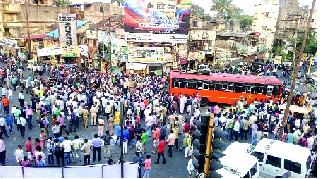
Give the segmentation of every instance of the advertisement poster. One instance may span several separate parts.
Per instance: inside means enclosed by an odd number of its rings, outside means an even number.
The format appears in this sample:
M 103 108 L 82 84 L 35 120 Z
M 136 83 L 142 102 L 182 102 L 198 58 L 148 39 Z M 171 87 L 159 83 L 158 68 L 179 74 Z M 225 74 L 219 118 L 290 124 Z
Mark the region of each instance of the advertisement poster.
M 74 57 L 72 58 L 80 57 L 81 50 L 80 50 L 79 46 L 66 46 L 61 48 L 62 50 L 62 57 Z
M 191 10 L 191 0 L 125 0 L 124 7 L 124 27 L 126 32 L 135 33 L 149 33 L 172 34 L 188 34 Z
M 60 35 L 59 39 L 60 43 L 60 46 L 69 46 L 73 45 L 73 46 L 77 45 L 77 37 L 76 32 L 77 34 L 76 21 L 76 14 L 69 14 L 59 13 L 58 15 L 59 31 Z
M 162 47 L 138 47 L 134 48 L 130 48 L 128 52 L 129 52 L 128 58 L 128 62 L 132 62 L 147 63 L 163 63 L 164 52 L 164 48 Z
M 60 47 L 49 47 L 47 48 L 37 49 L 37 55 L 38 57 L 49 56 L 61 55 L 62 53 L 62 51 Z

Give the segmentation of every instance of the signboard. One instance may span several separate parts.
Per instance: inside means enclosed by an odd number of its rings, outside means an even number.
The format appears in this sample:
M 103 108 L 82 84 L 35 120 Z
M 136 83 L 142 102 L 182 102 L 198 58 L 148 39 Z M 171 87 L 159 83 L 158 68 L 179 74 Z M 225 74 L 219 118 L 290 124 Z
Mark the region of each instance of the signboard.
M 139 33 L 155 33 L 178 34 L 188 34 L 189 29 L 189 25 L 191 10 L 191 0 L 125 0 L 124 4 L 124 28 L 126 32 Z
M 86 57 L 88 57 L 88 46 L 86 45 L 79 45 L 80 50 L 80 54 Z
M 138 47 L 134 48 L 129 48 L 128 53 L 129 51 L 128 58 L 128 62 L 132 62 L 149 63 L 163 63 L 164 58 L 164 48 L 162 47 Z
M 60 38 L 59 36 L 60 45 L 62 46 L 66 46 L 77 45 L 77 37 L 76 32 L 77 34 L 76 21 L 76 14 L 69 14 L 59 13 L 58 16 L 59 30 Z
M 47 48 L 37 49 L 37 55 L 38 57 L 49 56 L 61 55 L 62 53 L 62 51 L 60 47 L 49 47 Z
M 86 30 L 86 38 L 89 39 L 97 39 L 98 37 L 98 32 L 95 30 Z
M 62 53 L 62 57 L 74 57 L 72 58 L 80 57 L 80 48 L 77 46 L 64 46 L 66 47 L 61 47 Z
M 163 42 L 174 43 L 172 44 L 181 43 L 187 43 L 188 35 L 180 34 L 160 34 L 142 33 L 126 33 L 126 39 L 127 41 L 138 42 L 159 42 L 159 43 Z
M 1 38 L 0 41 L 0 43 L 6 45 L 4 46 L 15 47 L 17 46 L 17 41 L 16 40 L 12 40 L 7 38 Z

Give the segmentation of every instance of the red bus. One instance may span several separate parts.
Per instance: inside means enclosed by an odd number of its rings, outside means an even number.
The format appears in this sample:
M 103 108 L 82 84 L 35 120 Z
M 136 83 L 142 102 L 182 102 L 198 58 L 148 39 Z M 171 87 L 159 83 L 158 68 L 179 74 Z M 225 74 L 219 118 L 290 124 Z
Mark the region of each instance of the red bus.
M 180 93 L 186 95 L 192 96 L 199 93 L 202 99 L 201 101 L 201 105 L 205 105 L 209 102 L 227 104 L 233 105 L 238 102 L 241 97 L 246 98 L 249 104 L 256 100 L 258 101 L 263 100 L 269 100 L 278 101 L 283 91 L 282 81 L 273 76 L 267 76 L 269 77 L 262 76 L 244 75 L 221 73 L 212 73 L 209 75 L 192 74 L 182 73 L 179 71 L 171 71 L 170 74 L 169 93 L 176 95 Z

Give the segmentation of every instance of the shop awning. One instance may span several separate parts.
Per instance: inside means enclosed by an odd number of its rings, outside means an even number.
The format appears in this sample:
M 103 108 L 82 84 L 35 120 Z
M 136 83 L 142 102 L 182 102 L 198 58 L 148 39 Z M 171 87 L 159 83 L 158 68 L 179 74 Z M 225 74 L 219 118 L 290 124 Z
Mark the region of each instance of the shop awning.
M 145 70 L 147 65 L 148 64 L 136 63 L 127 63 L 126 65 L 126 69 L 131 70 Z

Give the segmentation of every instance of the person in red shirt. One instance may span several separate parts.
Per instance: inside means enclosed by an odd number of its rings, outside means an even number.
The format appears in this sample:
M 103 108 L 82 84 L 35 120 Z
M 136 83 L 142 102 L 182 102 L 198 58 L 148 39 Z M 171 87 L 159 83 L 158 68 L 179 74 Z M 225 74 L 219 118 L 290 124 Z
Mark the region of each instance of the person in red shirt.
M 187 122 L 185 122 L 184 129 L 183 128 L 184 133 L 188 133 L 189 134 L 190 133 L 190 129 L 191 127 L 189 123 Z
M 158 156 L 156 164 L 159 164 L 160 157 L 162 156 L 163 162 L 161 163 L 166 164 L 166 161 L 164 153 L 165 152 L 166 142 L 163 137 L 161 137 L 158 145 Z
M 31 159 L 32 155 L 32 144 L 31 137 L 28 137 L 28 139 L 25 143 L 25 150 L 28 156 L 28 159 Z

